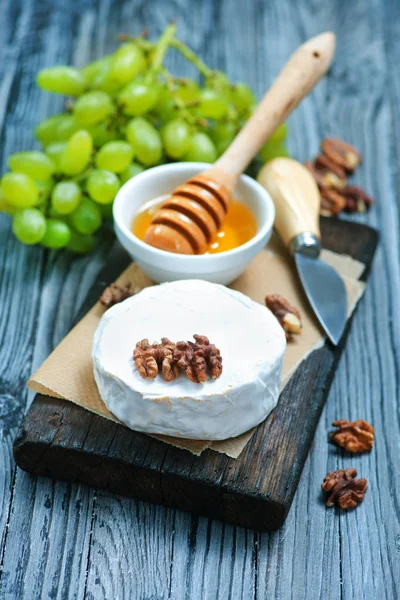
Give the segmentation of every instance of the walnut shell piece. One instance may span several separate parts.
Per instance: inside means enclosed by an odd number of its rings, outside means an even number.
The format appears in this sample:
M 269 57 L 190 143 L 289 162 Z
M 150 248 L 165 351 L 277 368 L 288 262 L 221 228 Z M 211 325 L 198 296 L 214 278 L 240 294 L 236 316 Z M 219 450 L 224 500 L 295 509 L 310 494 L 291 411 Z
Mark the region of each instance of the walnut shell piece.
M 107 309 L 124 300 L 134 295 L 140 291 L 140 288 L 133 288 L 130 282 L 122 285 L 116 283 L 112 283 L 107 287 L 104 290 L 99 300 Z
M 357 212 L 362 213 L 366 212 L 373 203 L 373 199 L 363 190 L 357 186 L 349 185 L 341 190 L 341 194 L 345 197 L 346 203 L 344 210 L 349 213 Z
M 316 156 L 315 162 L 307 161 L 304 164 L 309 171 L 310 171 L 320 188 L 328 188 L 341 189 L 346 185 L 347 181 L 346 173 L 342 168 L 331 161 L 323 155 Z
M 343 167 L 342 167 L 336 163 L 324 154 L 319 154 L 315 159 L 315 165 L 317 169 L 324 169 L 336 175 L 338 181 L 337 185 L 332 185 L 329 187 L 344 187 L 347 182 L 347 177 L 346 172 Z
M 193 336 L 196 342 L 195 346 L 196 346 L 198 353 L 203 356 L 206 362 L 209 373 L 212 379 L 215 379 L 220 377 L 222 373 L 222 358 L 219 349 L 215 345 L 210 343 L 207 337 L 195 334 Z
M 142 378 L 155 379 L 159 373 L 167 383 L 173 381 L 183 372 L 192 381 L 196 383 L 204 383 L 207 379 L 207 373 L 214 379 L 219 377 L 222 372 L 222 358 L 219 350 L 215 345 L 210 343 L 207 337 L 195 334 L 194 336 L 195 342 L 187 342 L 181 341 L 176 344 L 164 336 L 159 344 L 152 344 L 146 339 L 137 342 L 133 354 L 133 359 L 137 369 Z
M 142 378 L 155 379 L 161 370 L 161 374 L 164 380 L 168 382 L 172 381 L 179 376 L 179 369 L 174 358 L 174 353 L 175 345 L 167 338 L 162 338 L 162 344 L 149 344 L 148 339 L 144 339 L 136 344 L 133 354 L 133 358 L 137 369 Z
M 133 355 L 134 362 L 142 378 L 155 379 L 159 370 L 156 358 L 156 349 L 157 345 L 151 345 L 147 339 L 143 339 L 136 344 Z
M 198 354 L 196 356 L 192 345 L 188 342 L 180 341 L 176 343 L 175 358 L 177 361 L 178 366 L 193 383 L 204 383 L 207 378 L 207 366 L 204 357 Z
M 363 478 L 355 479 L 357 475 L 356 469 L 349 468 L 347 469 L 341 469 L 334 472 L 329 472 L 324 479 L 322 486 L 322 490 L 328 494 L 326 501 L 326 506 L 331 507 L 336 504 L 341 508 L 345 510 L 354 508 L 363 501 L 365 493 L 368 489 L 367 480 Z
M 208 372 L 213 379 L 219 378 L 222 373 L 222 358 L 219 350 L 214 344 L 210 344 L 209 339 L 205 336 L 194 334 L 195 343 L 181 341 L 176 344 L 174 357 L 179 367 L 186 375 L 190 380 L 196 383 L 205 383 Z
M 322 152 L 332 161 L 349 172 L 353 172 L 359 165 L 362 161 L 362 156 L 354 146 L 338 138 L 326 138 L 322 141 L 321 146 Z
M 292 339 L 292 334 L 301 334 L 302 325 L 300 312 L 296 307 L 289 303 L 287 299 L 280 295 L 277 294 L 273 295 L 267 295 L 265 298 L 266 305 L 277 319 L 284 330 L 288 341 Z
M 362 419 L 352 422 L 341 419 L 333 422 L 332 425 L 338 428 L 337 430 L 330 434 L 330 439 L 339 446 L 351 453 L 358 453 L 370 451 L 372 449 L 374 442 L 374 428 L 368 423 Z
M 320 188 L 321 198 L 321 204 L 320 213 L 324 216 L 328 216 L 339 215 L 345 208 L 347 204 L 346 198 L 343 196 L 342 192 L 332 188 Z
M 179 368 L 174 358 L 175 344 L 165 337 L 163 337 L 161 345 L 158 346 L 158 359 L 161 364 L 161 372 L 163 379 L 167 382 L 173 381 L 178 377 L 180 373 Z

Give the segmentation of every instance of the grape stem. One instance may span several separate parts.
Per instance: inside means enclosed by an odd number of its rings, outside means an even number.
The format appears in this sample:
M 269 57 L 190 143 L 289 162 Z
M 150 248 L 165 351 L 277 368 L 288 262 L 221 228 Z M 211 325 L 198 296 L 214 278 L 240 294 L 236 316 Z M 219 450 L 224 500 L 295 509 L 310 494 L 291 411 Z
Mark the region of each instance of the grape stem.
M 155 47 L 155 43 L 143 38 L 143 33 L 140 37 L 135 37 L 125 33 L 121 33 L 117 35 L 117 40 L 121 42 L 131 41 L 135 43 L 135 44 L 146 52 L 153 51 Z
M 207 78 L 211 75 L 212 71 L 187 45 L 175 38 L 173 38 L 170 43 L 171 47 L 173 47 L 179 51 L 186 59 L 194 65 L 203 76 Z
M 172 21 L 166 28 L 156 43 L 153 57 L 151 67 L 152 72 L 159 70 L 162 66 L 165 55 L 169 47 L 173 40 L 176 33 L 176 24 Z

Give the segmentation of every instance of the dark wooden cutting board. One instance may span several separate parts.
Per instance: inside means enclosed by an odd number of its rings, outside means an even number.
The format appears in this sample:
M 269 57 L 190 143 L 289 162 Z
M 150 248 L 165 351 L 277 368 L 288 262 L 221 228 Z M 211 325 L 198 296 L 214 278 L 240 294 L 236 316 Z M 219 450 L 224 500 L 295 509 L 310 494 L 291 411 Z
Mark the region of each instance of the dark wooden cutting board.
M 258 428 L 237 460 L 207 449 L 199 457 L 89 412 L 67 401 L 37 395 L 21 425 L 14 444 L 14 456 L 19 467 L 28 472 L 65 480 L 84 483 L 122 495 L 211 516 L 233 524 L 263 531 L 277 530 L 283 523 L 290 507 L 303 467 L 349 328 L 349 324 L 340 346 L 335 348 L 328 343 L 311 354 L 300 366 L 281 395 L 278 406 Z M 367 265 L 362 280 L 367 278 L 378 240 L 378 232 L 368 227 L 348 222 L 324 218 L 321 223 L 324 248 L 347 254 Z M 106 283 L 114 280 L 130 261 L 120 246 L 116 248 L 98 281 L 90 291 L 80 313 L 80 319 L 97 300 Z

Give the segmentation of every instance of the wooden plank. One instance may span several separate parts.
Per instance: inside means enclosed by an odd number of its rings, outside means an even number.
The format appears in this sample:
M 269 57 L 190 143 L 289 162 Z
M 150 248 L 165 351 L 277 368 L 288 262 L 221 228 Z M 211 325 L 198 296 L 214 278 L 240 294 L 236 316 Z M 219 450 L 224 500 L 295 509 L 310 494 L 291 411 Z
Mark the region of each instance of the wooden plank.
M 355 180 L 377 199 L 376 207 L 370 213 L 359 218 L 361 222 L 379 223 L 382 233 L 382 239 L 363 307 L 356 319 L 336 380 L 334 403 L 328 403 L 329 423 L 340 415 L 352 419 L 362 415 L 375 425 L 377 439 L 375 449 L 370 455 L 350 458 L 331 449 L 327 469 L 355 466 L 369 481 L 370 493 L 361 509 L 352 514 L 340 514 L 339 519 L 343 590 L 343 598 L 365 598 L 372 597 L 397 598 L 399 594 L 399 578 L 395 576 L 396 534 L 400 529 L 400 510 L 392 498 L 396 497 L 394 490 L 381 494 L 383 482 L 393 481 L 393 470 L 399 474 L 396 447 L 384 440 L 398 440 L 400 431 L 397 404 L 399 384 L 399 366 L 398 323 L 386 317 L 398 303 L 399 283 L 398 249 L 399 245 L 399 217 L 392 171 L 395 159 L 390 142 L 393 131 L 393 118 L 397 110 L 390 107 L 386 82 L 391 83 L 398 71 L 394 66 L 395 49 L 389 54 L 393 61 L 391 65 L 384 50 L 384 24 L 396 23 L 396 10 L 385 16 L 382 5 L 371 4 L 368 18 L 359 20 L 361 8 L 356 2 L 349 7 L 342 7 L 336 11 L 333 22 L 340 32 L 338 59 L 341 65 L 351 56 L 347 69 L 335 66 L 328 82 L 326 110 L 324 114 L 324 127 L 327 133 L 336 133 L 354 142 L 364 156 L 365 166 L 357 172 Z M 397 42 L 394 31 L 385 39 Z M 354 22 L 357 22 L 357 40 L 354 35 Z M 387 581 L 383 589 L 379 581 Z M 365 368 L 354 368 L 361 364 Z
M 109 490 L 115 493 L 159 503 L 200 514 L 210 515 L 228 522 L 258 530 L 274 530 L 282 526 L 292 501 L 337 362 L 345 341 L 336 349 L 328 345 L 312 354 L 300 367 L 282 394 L 278 406 L 267 420 L 259 427 L 237 461 L 209 450 L 198 457 L 96 416 L 70 403 L 38 395 L 23 422 L 14 446 L 14 454 L 17 464 L 27 472 L 84 483 Z M 368 272 L 378 238 L 373 230 L 362 226 L 325 218 L 321 223 L 324 246 L 341 253 L 349 254 L 366 264 Z M 127 256 L 122 252 L 122 264 L 117 254 L 112 261 L 114 272 L 111 280 L 115 279 L 125 265 Z M 89 294 L 87 303 L 93 304 L 100 294 L 97 282 Z M 107 277 L 100 275 L 101 281 Z
M 80 283 L 84 278 L 88 283 L 95 277 L 106 254 L 106 247 L 90 258 L 72 259 L 66 255 L 54 255 L 37 248 L 24 247 L 14 240 L 9 230 L 9 219 L 2 214 L 0 218 L 0 254 L 2 262 L 0 270 L 0 336 L 8 342 L 0 346 L 0 397 L 6 419 L 0 421 L 1 436 L 0 503 L 5 510 L 0 511 L 1 544 L 0 583 L 0 597 L 13 598 L 64 597 L 82 595 L 85 586 L 87 558 L 89 551 L 93 491 L 76 485 L 55 484 L 45 479 L 35 479 L 15 469 L 11 448 L 19 418 L 26 405 L 28 395 L 24 390 L 24 381 L 65 334 L 85 291 Z M 1 115 L 6 125 L 2 145 L 3 166 L 7 155 L 18 150 L 31 148 L 32 136 L 30 129 L 40 119 L 61 108 L 62 100 L 42 93 L 32 84 L 36 70 L 46 64 L 69 60 L 73 31 L 61 11 L 51 11 L 46 3 L 10 3 L 4 7 L 5 19 L 1 21 L 1 39 L 7 46 L 2 56 L 1 110 L 7 108 L 7 112 Z M 45 37 L 38 36 L 38 28 L 46 31 Z M 13 405 L 13 411 L 7 413 L 6 404 Z
M 32 74 L 25 66 L 34 40 L 49 63 L 70 61 L 73 46 L 83 44 L 93 57 L 113 48 L 113 34 L 119 30 L 139 30 L 144 24 L 157 33 L 170 19 L 177 18 L 180 35 L 212 64 L 227 69 L 232 78 L 247 81 L 261 94 L 290 51 L 307 36 L 331 27 L 339 33 L 338 55 L 328 90 L 325 82 L 302 104 L 290 120 L 290 147 L 295 157 L 304 159 L 317 152 L 319 139 L 325 134 L 349 136 L 366 150 L 366 166 L 356 178 L 379 195 L 379 205 L 361 220 L 372 224 L 383 223 L 385 232 L 371 284 L 358 312 L 290 512 L 284 528 L 276 533 L 245 537 L 240 529 L 223 524 L 220 530 L 206 519 L 191 518 L 186 514 L 102 494 L 82 499 L 82 510 L 90 504 L 88 521 L 76 518 L 77 528 L 63 528 L 63 506 L 71 516 L 75 499 L 69 491 L 80 487 L 19 474 L 14 482 L 10 435 L 1 438 L 0 499 L 3 509 L 0 513 L 0 548 L 18 585 L 6 596 L 32 599 L 31 581 L 42 579 L 44 594 L 59 598 L 82 598 L 115 598 L 250 598 L 276 598 L 372 598 L 368 591 L 379 589 L 379 597 L 393 599 L 400 596 L 397 574 L 399 525 L 397 504 L 399 476 L 396 439 L 399 360 L 398 356 L 399 322 L 394 316 L 398 301 L 398 273 L 399 223 L 396 204 L 399 122 L 398 27 L 398 3 L 378 0 L 352 3 L 296 2 L 289 0 L 247 3 L 244 11 L 234 2 L 133 2 L 85 1 L 80 3 L 4 1 L 0 26 L 0 121 L 29 143 L 27 127 L 56 109 L 54 96 L 40 93 L 40 103 L 25 102 L 25 90 L 32 94 Z M 341 517 L 323 507 L 318 489 L 327 469 L 346 464 L 326 442 L 328 429 L 339 411 L 353 417 L 367 415 L 379 422 L 378 461 L 374 451 L 364 463 L 374 481 L 363 508 L 369 511 L 359 520 L 358 510 L 347 517 L 358 529 L 343 530 Z M 65 333 L 95 271 L 107 256 L 103 253 L 92 255 L 86 270 L 79 259 L 61 271 L 72 278 L 68 287 L 55 275 L 61 262 L 50 259 L 44 280 L 47 289 L 39 313 L 35 312 L 36 299 L 28 318 L 35 317 L 35 348 L 32 367 L 27 360 L 26 372 L 36 367 Z M 24 285 L 23 265 L 36 251 L 27 251 L 11 241 L 7 218 L 0 214 L 0 323 L 23 312 L 29 304 Z M 25 372 L 15 369 L 8 376 L 19 348 L 11 344 L 17 323 L 14 319 L 8 324 L 6 342 L 0 346 L 0 392 L 2 411 L 1 427 L 16 421 L 22 410 L 14 393 L 8 397 L 8 384 L 22 390 Z M 31 527 L 18 529 L 22 516 L 32 506 L 24 500 L 33 494 L 37 507 L 46 502 L 47 490 L 63 503 L 37 513 Z M 47 563 L 37 570 L 37 543 L 48 516 L 52 516 L 51 545 Z M 18 64 L 19 35 L 28 31 L 30 43 Z M 9 104 L 9 88 L 23 71 L 22 88 Z M 151 533 L 152 546 L 138 543 L 147 533 L 138 525 L 144 520 Z M 14 110 L 23 121 L 23 129 L 11 129 Z M 365 546 L 374 551 L 374 561 L 364 561 Z M 74 31 L 75 39 L 64 46 L 62 36 Z M 183 73 L 184 61 L 171 56 L 171 61 Z M 26 579 L 16 577 L 16 565 L 22 565 Z M 0 598 L 5 592 L 0 569 Z M 89 562 L 78 562 L 82 550 Z M 346 545 L 346 565 L 340 557 Z M 72 569 L 65 571 L 65 564 L 72 561 Z M 379 113 L 379 127 L 372 126 Z

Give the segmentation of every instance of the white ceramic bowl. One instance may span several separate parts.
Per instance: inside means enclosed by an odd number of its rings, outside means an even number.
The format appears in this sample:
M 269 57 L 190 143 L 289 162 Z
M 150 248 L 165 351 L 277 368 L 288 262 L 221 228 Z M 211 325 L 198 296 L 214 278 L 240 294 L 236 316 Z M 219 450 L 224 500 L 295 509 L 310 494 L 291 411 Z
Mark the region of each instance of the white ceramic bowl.
M 131 179 L 121 187 L 115 199 L 113 208 L 114 224 L 117 237 L 121 243 L 141 269 L 156 283 L 184 279 L 201 279 L 220 284 L 229 284 L 241 274 L 255 255 L 265 246 L 271 235 L 275 214 L 274 205 L 267 191 L 255 180 L 245 175 L 241 176 L 234 192 L 234 197 L 243 202 L 251 209 L 257 220 L 258 228 L 256 235 L 248 242 L 232 250 L 210 255 L 185 255 L 168 252 L 155 248 L 138 239 L 130 230 L 133 218 L 144 203 L 158 197 L 172 192 L 176 187 L 211 166 L 205 163 L 186 162 L 163 165 L 147 170 Z

